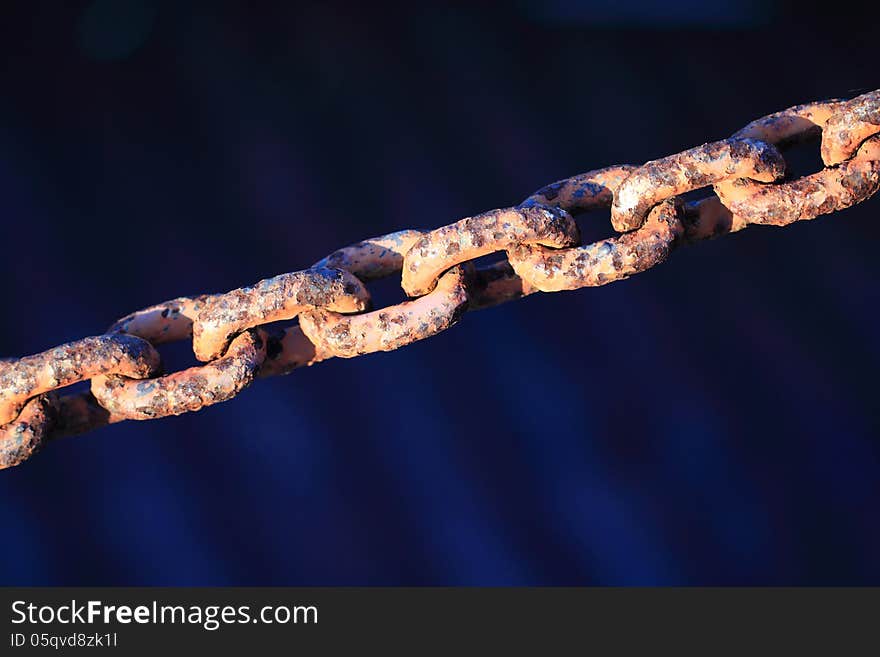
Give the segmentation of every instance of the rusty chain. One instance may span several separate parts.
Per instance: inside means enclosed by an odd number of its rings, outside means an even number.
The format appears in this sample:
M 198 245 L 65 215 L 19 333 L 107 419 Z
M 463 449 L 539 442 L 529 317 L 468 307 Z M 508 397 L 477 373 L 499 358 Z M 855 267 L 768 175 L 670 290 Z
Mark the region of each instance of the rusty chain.
M 494 210 L 430 231 L 405 230 L 344 247 L 303 271 L 284 274 L 227 293 L 178 298 L 136 312 L 114 323 L 105 334 L 76 341 L 25 358 L 0 360 L 0 469 L 22 463 L 51 438 L 78 434 L 126 419 L 153 419 L 197 410 L 231 398 L 259 377 L 282 374 L 333 357 L 345 358 L 395 349 L 434 335 L 454 325 L 466 310 L 485 308 L 540 291 L 551 292 L 606 284 L 648 269 L 664 261 L 676 247 L 740 230 L 751 224 L 785 225 L 843 209 L 870 198 L 880 187 L 880 89 L 849 100 L 832 100 L 796 106 L 754 121 L 728 139 L 707 144 L 639 166 L 616 166 L 581 174 L 543 187 L 516 207 Z M 789 181 L 781 148 L 818 137 L 824 169 Z M 608 207 L 617 236 L 582 246 L 573 214 Z M 372 311 L 365 282 L 399 274 L 409 301 Z M 165 375 L 155 345 L 189 339 L 200 366 Z M 484 268 L 474 267 L 475 258 L 504 251 L 507 259 Z M 56 390 L 90 379 L 90 392 L 60 396 Z M 697 201 L 683 201 L 681 194 L 710 186 L 715 193 Z M 274 331 L 268 323 L 297 318 L 299 323 Z

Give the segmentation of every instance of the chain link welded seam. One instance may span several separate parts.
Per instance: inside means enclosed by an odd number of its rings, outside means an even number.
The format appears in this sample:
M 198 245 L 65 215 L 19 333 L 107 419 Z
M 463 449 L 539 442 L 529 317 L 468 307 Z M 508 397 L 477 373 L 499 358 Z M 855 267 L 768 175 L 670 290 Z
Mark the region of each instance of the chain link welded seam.
M 489 211 L 431 231 L 404 230 L 342 248 L 304 271 L 283 274 L 228 293 L 177 298 L 136 312 L 114 323 L 105 334 L 76 341 L 21 359 L 0 359 L 0 469 L 20 464 L 53 438 L 79 434 L 126 419 L 153 419 L 197 410 L 231 398 L 259 377 L 277 375 L 333 357 L 343 358 L 396 349 L 441 332 L 456 323 L 466 310 L 485 308 L 540 291 L 549 292 L 602 285 L 631 276 L 663 262 L 676 247 L 740 230 L 751 224 L 784 225 L 844 209 L 869 198 L 880 188 L 880 89 L 849 100 L 831 100 L 796 106 L 754 121 L 728 139 L 712 142 L 637 167 L 622 165 L 589 172 L 545 186 L 516 207 Z M 790 145 L 819 137 L 823 170 L 794 180 L 785 179 L 786 163 L 781 151 Z M 617 236 L 582 246 L 573 214 L 608 207 Z M 166 375 L 155 345 L 189 339 L 202 365 Z M 365 282 L 399 274 L 409 300 L 388 308 L 372 309 Z M 480 256 L 503 251 L 507 259 L 478 270 L 472 262 Z M 60 396 L 58 389 L 90 379 L 91 392 Z M 715 193 L 700 200 L 684 202 L 679 195 L 710 186 Z M 285 329 L 270 329 L 269 322 L 299 319 Z

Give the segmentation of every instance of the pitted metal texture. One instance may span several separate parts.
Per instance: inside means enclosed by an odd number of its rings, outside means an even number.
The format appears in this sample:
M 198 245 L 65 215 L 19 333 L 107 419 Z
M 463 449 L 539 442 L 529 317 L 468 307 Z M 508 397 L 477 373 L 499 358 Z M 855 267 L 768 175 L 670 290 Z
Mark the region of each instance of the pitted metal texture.
M 346 358 L 399 348 L 451 328 L 466 311 L 489 307 L 541 291 L 550 292 L 608 284 L 663 263 L 677 247 L 736 232 L 754 224 L 783 226 L 847 208 L 868 199 L 880 189 L 880 89 L 849 100 L 836 99 L 799 105 L 756 119 L 730 137 L 636 166 L 622 165 L 595 170 L 547 185 L 514 207 L 488 211 L 433 230 L 406 229 L 341 248 L 309 268 L 277 276 L 226 293 L 181 297 L 137 311 L 115 322 L 104 334 L 65 344 L 36 355 L 0 361 L 0 469 L 23 463 L 52 438 L 83 433 L 127 419 L 144 420 L 194 411 L 232 398 L 259 377 L 279 375 L 334 357 Z M 817 139 L 824 169 L 796 179 L 786 178 L 786 148 Z M 610 224 L 619 235 L 583 246 L 576 217 L 584 211 L 610 209 Z M 191 339 L 195 355 L 204 365 L 166 374 L 156 345 Z M 365 282 L 397 275 L 409 299 L 387 308 L 373 309 Z M 58 389 L 89 380 L 91 392 L 59 396 Z M 473 261 L 494 252 L 504 258 L 479 268 Z M 705 197 L 686 201 L 680 195 L 705 188 Z M 280 320 L 295 322 L 281 329 L 270 325 Z

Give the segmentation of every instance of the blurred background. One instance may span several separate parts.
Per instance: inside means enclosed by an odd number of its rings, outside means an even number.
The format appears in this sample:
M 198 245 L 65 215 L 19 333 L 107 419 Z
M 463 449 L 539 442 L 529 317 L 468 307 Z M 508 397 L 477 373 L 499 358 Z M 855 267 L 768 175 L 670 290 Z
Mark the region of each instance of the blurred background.
M 670 261 L 641 276 L 601 288 L 535 297 L 466 316 L 453 330 L 396 352 L 332 361 L 256 384 L 229 403 L 177 418 L 125 423 L 54 443 L 22 467 L 0 473 L 0 581 L 4 584 L 154 585 L 515 584 L 880 584 L 880 436 L 877 405 L 878 199 L 850 210 L 783 229 L 757 228 L 676 252 Z M 0 322 L 0 356 L 21 356 L 96 333 L 133 310 L 181 295 L 227 290 L 304 267 L 347 243 L 404 228 L 432 228 L 487 209 L 515 204 L 543 184 L 593 168 L 660 157 L 730 134 L 755 118 L 803 102 L 877 89 L 877 24 L 831 5 L 823 22 L 805 20 L 797 6 L 756 0 L 688 1 L 517 2 L 505 5 L 416 3 L 391 9 L 370 5 L 99 0 L 6 3 L 0 11 L 0 214 L 5 321 Z M 589 240 L 613 234 L 606 213 L 580 220 Z M 801 147 L 791 160 L 807 174 L 819 167 L 818 145 Z M 195 363 L 183 345 L 164 351 L 178 368 Z M 376 287 L 382 304 L 404 299 L 393 283 Z

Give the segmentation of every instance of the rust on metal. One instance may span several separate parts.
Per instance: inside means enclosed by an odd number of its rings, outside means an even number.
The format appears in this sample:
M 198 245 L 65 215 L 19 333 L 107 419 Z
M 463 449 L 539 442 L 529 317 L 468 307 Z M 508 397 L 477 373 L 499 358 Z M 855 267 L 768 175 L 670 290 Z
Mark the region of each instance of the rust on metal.
M 314 265 L 315 268 L 332 268 L 344 270 L 364 281 L 379 279 L 398 273 L 402 270 L 404 256 L 409 249 L 422 235 L 422 231 L 412 230 L 404 230 L 362 241 L 337 250 Z
M 553 249 L 536 245 L 521 244 L 508 251 L 508 259 L 514 272 L 533 289 L 550 292 L 602 285 L 625 278 L 655 265 L 668 257 L 684 230 L 675 205 L 667 201 L 655 207 L 642 227 L 632 232 L 584 246 L 564 249 Z M 589 172 L 554 184 L 535 193 L 526 202 L 536 198 L 545 203 L 558 203 L 570 211 L 606 208 L 610 206 L 618 189 L 636 169 L 628 164 Z
M 520 243 L 538 244 L 554 247 L 574 246 L 580 240 L 577 225 L 568 213 L 554 206 L 531 205 L 525 207 L 496 210 L 467 218 L 427 233 L 417 240 L 405 255 L 402 273 L 402 285 L 405 292 L 412 297 L 426 294 L 432 290 L 440 274 L 455 265 L 498 251 L 506 250 Z
M 608 208 L 613 200 L 614 191 L 618 189 L 625 178 L 637 168 L 630 165 L 618 165 L 588 172 L 555 182 L 540 189 L 525 200 L 520 206 L 539 205 L 556 206 L 572 214 L 593 209 Z
M 192 324 L 197 314 L 204 306 L 210 295 L 200 295 L 193 297 L 181 297 L 139 310 L 117 321 L 108 329 L 106 333 L 121 333 L 138 336 L 155 345 L 188 339 L 192 337 Z
M 301 313 L 299 319 L 299 333 L 291 330 L 284 335 L 288 340 L 286 361 L 294 360 L 288 367 L 314 363 L 332 357 L 349 358 L 369 353 L 392 350 L 436 334 L 452 326 L 464 311 L 468 302 L 467 276 L 463 267 L 455 266 L 444 274 L 431 292 L 415 300 L 357 315 L 349 316 L 325 308 Z M 339 250 L 319 262 L 316 266 L 335 266 L 365 280 L 372 280 L 398 273 L 403 269 L 405 253 L 423 236 L 420 231 L 409 230 L 363 241 Z
M 852 157 L 860 145 L 868 138 L 880 132 L 880 89 L 852 99 L 839 111 L 828 118 L 824 125 L 821 148 L 822 159 L 826 166 L 836 165 Z
M 468 310 L 477 310 L 491 307 L 530 295 L 538 291 L 538 290 L 514 271 L 509 261 L 506 259 L 478 269 L 470 275 Z
M 80 435 L 123 420 L 126 418 L 115 415 L 99 404 L 89 390 L 83 393 L 60 396 L 57 403 L 58 410 L 52 431 L 52 438 Z
M 785 173 L 785 161 L 777 149 L 771 145 L 760 141 L 733 138 L 706 144 L 677 154 L 649 162 L 634 170 L 621 184 L 614 196 L 614 201 L 611 207 L 611 220 L 615 230 L 622 232 L 635 229 L 642 225 L 651 207 L 668 198 L 711 185 L 720 181 L 738 178 L 745 178 L 772 183 Z
M 828 119 L 842 107 L 842 101 L 836 99 L 799 105 L 765 116 L 750 123 L 733 135 L 734 138 L 741 138 L 765 141 L 781 147 L 800 142 L 813 137 L 818 137 Z
M 0 363 L 0 468 L 19 464 L 36 452 L 48 439 L 82 433 L 126 419 L 148 419 L 197 410 L 233 397 L 257 377 L 279 375 L 335 356 L 344 358 L 401 347 L 451 327 L 465 311 L 484 308 L 542 291 L 564 290 L 610 283 L 659 264 L 675 247 L 739 231 L 751 224 L 785 225 L 842 209 L 865 200 L 880 190 L 880 89 L 849 100 L 832 100 L 795 106 L 753 121 L 731 137 L 636 167 L 619 166 L 591 171 L 542 187 L 517 207 L 490 211 L 429 232 L 403 230 L 338 249 L 308 270 L 285 274 L 225 294 L 182 297 L 135 312 L 112 325 L 104 335 L 73 342 L 36 355 Z M 777 148 L 820 136 L 824 169 L 795 180 L 780 180 L 786 165 Z M 625 234 L 580 247 L 578 230 L 571 214 L 610 206 L 612 226 Z M 162 365 L 153 345 L 192 338 L 195 354 L 207 364 L 157 378 Z M 367 313 L 370 298 L 363 282 L 400 273 L 405 292 L 416 299 Z M 91 392 L 57 396 L 54 391 L 82 380 L 91 380 Z M 480 268 L 471 261 L 497 251 L 505 251 L 508 259 Z M 679 195 L 708 186 L 715 194 L 684 203 Z M 279 329 L 267 324 L 299 316 L 299 323 Z
M 356 276 L 339 269 L 318 268 L 284 274 L 258 282 L 254 285 L 209 297 L 193 323 L 193 345 L 196 358 L 206 362 L 222 356 L 232 338 L 241 331 L 275 321 L 292 319 L 305 310 L 324 308 L 345 313 L 364 311 L 369 302 L 369 294 L 363 284 Z
M 194 411 L 230 399 L 250 384 L 265 357 L 266 349 L 265 340 L 254 331 L 247 331 L 234 339 L 225 355 L 209 363 L 157 378 L 138 380 L 118 375 L 108 375 L 96 376 L 92 379 L 91 392 L 100 404 L 117 417 L 136 420 L 152 419 Z
M 338 249 L 312 266 L 316 269 L 339 269 L 355 276 L 363 282 L 384 278 L 399 273 L 403 265 L 403 256 L 422 235 L 420 230 L 403 230 L 369 239 Z M 330 349 L 319 350 L 304 332 L 300 325 L 296 324 L 274 332 L 267 334 L 267 356 L 257 375 L 263 377 L 287 374 L 302 366 L 308 366 L 334 356 Z M 343 317 L 330 310 L 329 315 Z
M 154 375 L 160 367 L 160 356 L 148 342 L 138 337 L 125 335 L 102 335 L 86 338 L 59 346 L 41 353 L 21 358 L 17 360 L 0 362 L 0 425 L 6 424 L 15 418 L 28 399 L 40 394 L 66 387 L 102 374 L 115 373 L 141 379 Z
M 20 464 L 41 449 L 49 434 L 56 412 L 55 404 L 51 394 L 42 394 L 31 399 L 26 403 L 17 417 L 11 422 L 0 427 L 0 470 Z
M 688 227 L 690 232 L 699 225 L 704 231 L 711 222 L 710 215 L 717 219 L 716 229 L 729 219 L 729 233 L 752 224 L 782 226 L 844 209 L 873 195 L 878 190 L 877 138 L 867 139 L 880 131 L 879 94 L 875 92 L 847 101 L 836 100 L 797 106 L 755 121 L 739 131 L 737 135 L 761 139 L 781 146 L 821 136 L 821 154 L 826 165 L 825 169 L 793 180 L 771 185 L 758 183 L 745 179 L 721 181 L 714 185 L 717 201 L 713 198 L 691 208 L 702 215 L 700 222 L 690 222 Z M 855 155 L 853 161 L 845 161 Z
M 329 356 L 348 358 L 370 353 L 393 350 L 437 334 L 453 325 L 465 310 L 468 300 L 467 282 L 464 267 L 458 265 L 443 274 L 434 289 L 424 296 L 389 307 L 358 315 L 348 316 L 326 310 L 317 310 L 304 313 L 300 316 L 300 326 L 303 332 L 315 346 L 318 358 L 323 359 Z
M 745 180 L 740 180 L 716 185 L 715 189 L 721 201 L 734 215 L 752 224 L 758 224 L 782 226 L 844 209 L 862 201 L 877 192 L 880 187 L 880 161 L 857 157 L 836 167 L 825 169 L 790 182 L 777 185 L 763 185 Z M 871 152 L 876 146 L 872 137 L 872 143 L 865 146 L 865 152 Z
M 257 374 L 261 378 L 287 374 L 300 367 L 309 366 L 324 359 L 319 357 L 315 345 L 303 332 L 300 326 L 296 324 L 267 335 L 267 355 Z
M 623 279 L 652 267 L 665 260 L 675 247 L 684 230 L 674 202 L 669 199 L 651 210 L 645 223 L 638 229 L 613 238 L 602 240 L 586 246 L 566 249 L 550 249 L 541 246 L 519 245 L 508 252 L 508 258 L 515 272 L 536 289 L 546 292 L 576 289 L 589 286 L 598 286 Z
M 684 228 L 684 242 L 691 243 L 708 239 L 712 239 L 741 230 L 749 225 L 747 219 L 741 216 L 733 214 L 721 201 L 718 197 L 713 195 L 696 201 L 685 203 L 681 210 L 681 218 Z

